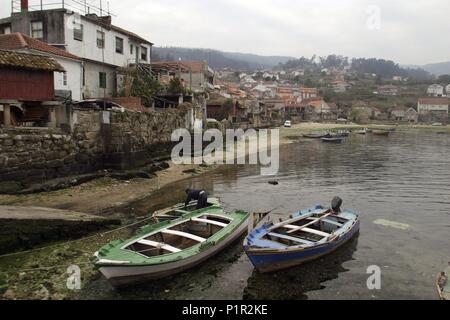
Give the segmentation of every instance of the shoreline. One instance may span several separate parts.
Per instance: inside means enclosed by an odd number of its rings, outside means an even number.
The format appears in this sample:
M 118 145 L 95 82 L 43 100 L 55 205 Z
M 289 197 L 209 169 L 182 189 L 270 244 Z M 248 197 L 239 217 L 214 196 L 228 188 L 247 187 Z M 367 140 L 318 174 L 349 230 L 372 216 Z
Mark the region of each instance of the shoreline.
M 210 165 L 212 166 L 195 164 L 189 165 L 176 165 L 169 161 L 169 168 L 156 172 L 154 178 L 148 179 L 136 178 L 125 181 L 107 177 L 100 178 L 78 185 L 54 191 L 20 195 L 0 195 L 0 205 L 31 206 L 37 206 L 58 209 L 70 210 L 95 215 L 104 215 L 150 196 L 162 188 L 176 182 L 199 176 L 203 174 L 213 172 L 225 165 Z M 450 134 L 450 126 L 435 127 L 427 125 L 416 125 L 402 124 L 398 126 L 386 124 L 359 125 L 352 123 L 347 124 L 325 123 L 302 123 L 294 125 L 290 128 L 280 127 L 280 145 L 294 143 L 306 133 L 317 131 L 370 128 L 391 128 L 395 127 L 397 131 L 402 132 L 413 130 L 423 130 L 441 132 Z
M 0 299 L 73 299 L 82 298 L 97 286 L 102 283 L 101 276 L 91 263 L 89 259 L 95 251 L 112 240 L 129 237 L 134 228 L 128 228 L 100 233 L 71 242 L 62 242 L 51 244 L 47 247 L 39 248 L 34 253 L 20 252 L 10 257 L 0 257 Z M 109 210 L 120 211 L 121 206 L 129 205 L 144 198 L 149 197 L 162 188 L 176 182 L 214 172 L 218 172 L 226 166 L 175 165 L 171 164 L 170 168 L 157 173 L 157 178 L 148 180 L 136 179 L 126 182 L 102 179 L 67 189 L 40 194 L 19 196 L 15 199 L 11 198 L 16 196 L 0 196 L 0 205 L 8 201 L 27 206 L 37 202 L 41 207 L 46 205 L 85 208 L 85 213 L 91 214 Z M 359 127 L 355 125 L 315 124 L 300 124 L 290 128 L 280 128 L 280 145 L 296 142 L 287 137 L 303 134 L 308 131 Z M 84 290 L 80 292 L 72 291 L 66 288 L 67 274 L 68 265 L 77 265 L 81 268 Z M 437 131 L 442 131 L 443 127 L 433 128 Z M 396 128 L 400 131 L 405 128 Z

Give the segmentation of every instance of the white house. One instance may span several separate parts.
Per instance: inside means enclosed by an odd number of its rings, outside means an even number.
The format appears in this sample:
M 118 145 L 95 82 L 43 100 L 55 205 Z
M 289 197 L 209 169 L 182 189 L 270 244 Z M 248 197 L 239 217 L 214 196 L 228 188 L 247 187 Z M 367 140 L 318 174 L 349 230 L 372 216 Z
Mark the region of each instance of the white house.
M 438 97 L 442 97 L 444 94 L 444 87 L 438 84 L 433 84 L 428 87 L 427 93 L 429 96 Z
M 449 106 L 449 100 L 446 98 L 422 98 L 424 99 L 419 99 L 418 104 L 418 113 L 421 114 L 425 114 L 431 112 L 437 112 L 444 113 L 448 114 Z
M 450 84 L 448 86 L 447 84 L 445 91 L 446 89 L 446 95 L 449 96 L 450 96 Z
M 65 70 L 65 72 L 55 72 L 54 75 L 55 94 L 64 97 L 69 97 L 73 100 L 79 101 L 82 97 L 82 68 L 83 64 L 81 58 L 62 50 L 20 33 L 12 33 L 8 34 L 0 35 L 0 49 L 12 50 L 16 51 L 25 52 L 50 56 L 56 60 Z
M 22 12 L 13 12 L 11 17 L 0 19 L 0 29 L 10 32 L 19 32 L 64 50 L 82 59 L 83 65 L 83 70 L 81 78 L 82 88 L 82 97 L 87 98 L 99 98 L 111 96 L 116 92 L 116 70 L 120 67 L 125 67 L 137 63 L 150 63 L 151 57 L 152 43 L 134 33 L 116 26 L 112 24 L 111 16 L 99 16 L 94 13 L 83 15 L 64 8 L 44 10 L 37 10 L 33 7 L 28 8 L 28 1 L 22 1 Z

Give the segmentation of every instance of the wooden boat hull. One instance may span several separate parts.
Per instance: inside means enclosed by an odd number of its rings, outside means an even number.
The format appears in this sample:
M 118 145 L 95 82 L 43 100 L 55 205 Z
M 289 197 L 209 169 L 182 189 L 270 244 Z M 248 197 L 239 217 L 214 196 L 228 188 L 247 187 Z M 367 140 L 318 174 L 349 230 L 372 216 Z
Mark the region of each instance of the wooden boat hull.
M 339 144 L 343 142 L 344 138 L 342 137 L 337 137 L 335 138 L 323 138 L 321 139 L 323 143 L 334 143 Z
M 441 300 L 450 300 L 450 268 L 448 268 L 446 269 L 448 270 L 444 271 L 445 276 L 446 274 L 447 280 L 443 287 L 442 288 L 440 284 L 442 275 L 440 272 L 436 277 L 436 285 L 439 296 Z
M 248 220 L 239 226 L 235 231 L 226 238 L 213 246 L 197 254 L 187 258 L 173 262 L 154 265 L 142 266 L 125 265 L 121 266 L 119 265 L 103 266 L 98 269 L 114 287 L 122 287 L 127 286 L 145 281 L 160 279 L 180 273 L 198 265 L 199 264 L 219 253 L 230 245 L 242 236 L 248 228 Z
M 373 133 L 373 135 L 384 136 L 388 136 L 390 135 L 390 131 L 379 130 L 375 130 L 371 133 Z
M 292 267 L 297 266 L 310 261 L 315 260 L 323 256 L 327 255 L 336 250 L 354 237 L 358 233 L 360 224 L 359 219 L 350 231 L 335 241 L 318 246 L 304 249 L 302 248 L 281 250 L 265 249 L 254 249 L 250 248 L 246 250 L 246 253 L 252 263 L 259 272 L 264 273 L 269 273 Z
M 304 134 L 303 137 L 311 139 L 320 139 L 324 137 L 325 136 L 327 135 L 325 134 Z

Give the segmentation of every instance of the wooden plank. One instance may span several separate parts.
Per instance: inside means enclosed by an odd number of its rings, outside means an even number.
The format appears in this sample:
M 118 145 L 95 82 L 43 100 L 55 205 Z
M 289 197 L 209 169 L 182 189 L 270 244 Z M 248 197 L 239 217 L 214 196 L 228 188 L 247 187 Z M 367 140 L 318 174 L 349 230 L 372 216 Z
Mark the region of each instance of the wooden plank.
M 179 249 L 166 244 L 153 241 L 147 240 L 142 239 L 142 240 L 137 241 L 137 243 L 153 247 L 162 249 L 173 253 L 177 253 L 183 251 Z
M 301 230 L 308 233 L 310 233 L 315 234 L 319 236 L 326 237 L 332 236 L 331 235 L 331 234 L 316 230 L 309 228 L 305 228 Z
M 228 225 L 220 222 L 219 222 L 211 220 L 205 219 L 196 218 L 192 218 L 192 221 L 200 222 L 209 224 L 218 226 L 224 228 Z
M 306 240 L 298 238 L 285 235 L 281 234 L 274 233 L 270 233 L 267 235 L 283 239 L 288 240 L 295 242 L 311 245 L 315 243 L 307 240 Z
M 334 214 L 334 212 L 331 212 L 327 214 L 308 223 L 303 226 L 299 227 L 295 229 L 293 229 L 287 232 L 289 234 L 299 231 L 300 231 L 318 222 L 323 219 L 327 218 L 329 216 Z
M 290 220 L 283 221 L 277 224 L 274 224 L 270 229 L 270 230 L 274 230 L 285 225 L 289 224 L 310 218 L 312 215 L 319 214 L 324 214 L 328 211 L 326 211 L 322 213 L 317 213 L 316 211 L 314 212 L 313 212 L 306 214 L 294 218 L 288 219 Z
M 189 233 L 173 230 L 167 229 L 169 230 L 166 230 L 160 231 L 164 234 L 168 234 L 175 235 L 186 238 L 194 240 L 198 242 L 202 243 L 206 241 L 206 239 Z
M 336 226 L 338 227 L 342 227 L 343 225 L 343 224 L 332 220 L 326 219 L 322 219 L 322 221 Z

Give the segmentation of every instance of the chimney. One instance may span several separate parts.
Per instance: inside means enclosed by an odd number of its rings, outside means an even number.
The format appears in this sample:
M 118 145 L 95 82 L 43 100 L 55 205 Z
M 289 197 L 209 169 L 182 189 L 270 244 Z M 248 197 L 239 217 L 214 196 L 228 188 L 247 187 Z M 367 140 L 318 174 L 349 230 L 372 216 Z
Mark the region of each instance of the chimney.
M 28 12 L 29 7 L 29 3 L 28 0 L 21 0 L 21 12 Z

